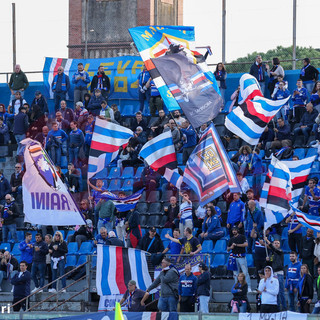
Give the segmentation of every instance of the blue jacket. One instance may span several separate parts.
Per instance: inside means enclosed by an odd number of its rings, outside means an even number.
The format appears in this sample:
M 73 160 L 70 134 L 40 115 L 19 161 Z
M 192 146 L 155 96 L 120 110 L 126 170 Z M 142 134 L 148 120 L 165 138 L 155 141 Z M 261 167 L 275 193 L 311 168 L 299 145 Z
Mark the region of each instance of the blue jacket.
M 3 137 L 3 142 L 5 145 L 8 144 L 10 139 L 9 130 L 8 126 L 4 123 L 3 123 L 1 127 L 0 125 L 0 135 L 4 136 Z
M 227 88 L 226 86 L 226 82 L 227 72 L 225 71 L 216 71 L 215 70 L 214 75 L 217 81 L 220 81 L 220 87 L 221 89 L 225 89 Z
M 19 249 L 21 252 L 21 256 L 20 261 L 25 261 L 29 264 L 30 263 L 32 263 L 33 259 L 33 248 L 30 248 L 25 241 L 22 241 L 19 245 Z M 31 242 L 28 244 L 32 244 Z
M 318 94 L 319 93 L 316 93 L 312 94 L 310 98 L 310 102 L 314 105 L 312 106 L 315 106 L 319 104 L 320 104 L 320 98 Z
M 251 230 L 253 229 L 253 225 L 254 221 L 257 225 L 258 232 L 259 231 L 261 231 L 263 227 L 264 223 L 263 215 L 262 214 L 261 210 L 258 210 L 256 207 L 254 211 L 252 214 L 248 208 L 247 213 L 247 217 L 245 223 L 245 229 L 247 237 L 249 234 L 250 236 Z
M 0 176 L 0 200 L 4 200 L 6 194 L 11 193 L 11 187 L 9 182 L 4 176 Z
M 307 111 L 303 114 L 302 118 L 299 124 L 299 127 L 305 125 L 312 129 L 313 126 L 315 122 L 315 120 L 318 114 L 318 111 L 316 109 L 312 109 L 314 110 L 310 113 Z
M 194 130 L 190 124 L 189 127 L 185 129 L 182 128 L 180 129 L 182 133 L 186 135 L 187 139 L 186 143 L 183 146 L 183 148 L 193 147 L 193 146 L 197 145 L 197 135 L 195 131 Z
M 69 134 L 69 145 L 71 148 L 80 147 L 84 144 L 84 137 L 83 132 L 79 129 L 74 130 L 76 131 L 72 130 Z
M 210 279 L 211 277 L 209 272 L 207 271 L 204 272 L 198 276 L 197 291 L 197 296 L 210 296 Z
M 288 124 L 284 124 L 281 128 L 277 123 L 277 127 L 278 131 L 276 134 L 279 141 L 287 139 L 290 139 L 291 137 L 290 132 L 291 134 L 290 126 Z
M 38 243 L 36 242 L 33 243 L 34 248 L 33 249 L 33 261 L 31 262 L 46 263 L 46 255 L 47 255 L 49 251 L 48 252 L 48 247 L 46 243 L 47 242 L 42 241 Z M 36 252 L 35 247 L 39 247 L 40 249 L 38 252 L 37 250 Z
M 252 75 L 259 81 L 259 68 L 255 61 L 250 69 L 250 72 L 248 72 Z M 262 81 L 259 82 L 265 82 L 266 69 L 266 65 L 263 63 L 261 64 L 262 72 Z
M 293 105 L 300 105 L 304 106 L 307 102 L 308 97 L 308 93 L 306 88 L 303 87 L 300 89 L 297 88 L 294 90 L 299 92 L 299 94 L 293 95 L 292 96 Z
M 75 83 L 75 88 L 85 88 L 88 86 L 86 85 L 90 83 L 90 77 L 88 73 L 84 70 L 81 72 L 77 71 L 74 75 L 73 73 L 72 82 L 74 85 Z M 85 78 L 85 80 L 79 79 L 80 80 L 75 79 L 79 76 L 82 77 L 84 76 Z
M 85 127 L 85 135 L 84 140 L 85 138 L 85 144 L 90 146 L 91 145 L 92 135 L 93 135 L 94 121 L 90 124 L 88 123 Z
M 142 89 L 148 81 L 150 79 L 150 75 L 148 71 L 146 70 L 145 72 L 144 70 L 139 74 L 138 78 L 139 82 L 139 88 Z
M 285 91 L 279 89 L 275 94 L 273 98 L 273 100 L 279 100 L 284 99 L 290 96 L 290 93 L 288 89 L 283 90 Z
M 222 230 L 219 218 L 215 215 L 212 217 L 208 217 L 206 216 L 203 222 L 202 227 L 202 232 L 206 232 L 210 233 L 215 232 L 222 231 Z
M 179 295 L 184 296 L 196 296 L 198 278 L 192 273 L 188 276 L 185 274 L 184 273 L 181 277 L 180 275 L 178 291 Z
M 46 139 L 46 148 L 49 147 L 51 147 L 54 142 L 54 140 L 58 141 L 61 145 L 64 141 L 68 140 L 68 135 L 63 130 L 59 129 L 57 131 L 51 130 L 49 132 Z
M 14 298 L 21 298 L 21 299 L 30 295 L 30 290 L 31 274 L 27 269 L 21 276 L 20 278 L 19 276 L 20 272 L 16 273 L 11 280 L 11 284 L 15 287 L 14 288 L 13 294 Z
M 244 220 L 245 204 L 239 199 L 238 201 L 234 201 L 231 203 L 229 208 L 227 220 L 227 224 L 233 225 L 237 222 L 243 222 Z
M 64 73 L 60 74 L 57 74 L 54 78 L 53 82 L 52 83 L 52 90 L 56 92 L 67 92 L 70 88 L 70 81 L 68 75 L 67 75 Z
M 19 112 L 14 118 L 14 122 L 13 133 L 15 135 L 21 135 L 26 134 L 27 131 L 29 127 L 28 118 L 27 114 L 23 112 Z
M 288 266 L 286 279 L 285 288 L 289 289 L 289 291 L 292 291 L 292 289 L 296 288 L 300 277 L 301 262 L 298 261 L 295 263 L 290 262 Z
M 97 98 L 94 94 L 91 98 L 87 107 L 87 110 L 92 114 L 96 116 L 98 116 L 102 107 L 101 106 L 101 102 L 106 99 L 101 95 L 98 97 Z

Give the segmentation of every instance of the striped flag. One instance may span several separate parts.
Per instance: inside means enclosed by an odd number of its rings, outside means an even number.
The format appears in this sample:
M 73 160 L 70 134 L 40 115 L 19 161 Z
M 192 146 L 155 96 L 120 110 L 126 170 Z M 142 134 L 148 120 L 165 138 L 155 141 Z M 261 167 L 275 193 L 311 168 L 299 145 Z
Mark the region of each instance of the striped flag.
M 177 160 L 172 138 L 172 134 L 170 130 L 163 133 L 152 139 L 146 143 L 144 145 L 140 151 L 139 156 L 142 157 L 153 170 L 156 171 L 163 167 L 177 168 Z
M 184 173 L 183 182 L 193 189 L 200 199 L 200 205 L 202 206 L 218 197 L 229 188 L 233 192 L 240 192 L 241 189 L 232 166 L 224 148 L 213 124 L 212 123 L 204 135 L 203 135 L 198 144 L 189 158 Z
M 255 97 L 258 96 L 263 97 L 259 83 L 255 77 L 247 73 L 243 75 L 242 75 L 240 79 L 240 89 L 238 99 L 238 104 L 240 105 L 244 103 L 249 100 L 251 100 Z
M 298 221 L 303 225 L 307 227 L 308 228 L 312 229 L 317 232 L 320 232 L 320 217 L 318 216 L 310 215 L 303 212 L 296 207 L 291 203 L 290 204 L 293 211 L 294 211 Z
M 118 294 L 124 294 L 127 289 L 127 283 L 131 280 L 135 280 L 139 289 L 146 290 L 151 284 L 151 278 L 148 269 L 146 257 L 146 252 L 137 249 L 112 246 L 97 245 L 97 256 L 96 279 L 97 292 L 100 296 Z
M 102 170 L 117 157 L 118 153 L 120 147 L 126 147 L 130 138 L 133 136 L 133 132 L 129 129 L 111 122 L 100 119 L 97 116 L 95 123 L 95 125 L 91 143 L 91 147 L 89 155 L 88 170 L 88 179 L 89 179 Z
M 174 169 L 174 170 L 168 168 L 164 168 L 164 172 L 159 172 L 168 182 L 172 184 L 178 189 L 180 189 L 183 180 L 183 176 L 179 174 L 178 169 Z
M 298 202 L 302 193 L 304 187 L 307 180 L 312 167 L 312 165 L 315 160 L 316 156 L 312 156 L 305 159 L 294 161 L 281 161 L 281 163 L 285 164 L 289 169 L 291 177 L 292 189 L 292 203 L 294 207 L 298 207 Z
M 225 126 L 232 132 L 244 140 L 248 143 L 252 145 L 257 145 L 259 141 L 261 135 L 265 129 L 268 124 L 281 108 L 285 104 L 286 104 L 290 97 L 280 100 L 273 101 L 260 96 L 256 96 L 252 101 L 248 100 L 244 103 L 237 107 L 228 114 L 225 121 Z

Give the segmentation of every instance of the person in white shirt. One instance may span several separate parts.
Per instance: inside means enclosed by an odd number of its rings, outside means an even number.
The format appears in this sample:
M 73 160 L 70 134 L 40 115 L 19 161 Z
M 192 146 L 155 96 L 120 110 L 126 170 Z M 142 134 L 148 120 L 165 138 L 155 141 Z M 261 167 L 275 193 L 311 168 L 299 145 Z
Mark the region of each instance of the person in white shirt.
M 192 210 L 192 203 L 189 197 L 188 193 L 184 192 L 179 194 L 182 196 L 182 203 L 180 207 L 180 212 L 178 216 L 180 219 L 179 227 L 181 235 L 182 234 L 183 234 L 185 228 L 189 227 L 192 231 L 193 227 Z
M 278 280 L 273 274 L 273 269 L 269 266 L 268 266 L 264 268 L 264 278 L 261 279 L 259 284 L 258 291 L 261 295 L 261 307 L 260 312 L 263 313 L 274 313 L 279 312 L 279 309 L 277 301 L 277 296 L 279 292 L 279 284 Z

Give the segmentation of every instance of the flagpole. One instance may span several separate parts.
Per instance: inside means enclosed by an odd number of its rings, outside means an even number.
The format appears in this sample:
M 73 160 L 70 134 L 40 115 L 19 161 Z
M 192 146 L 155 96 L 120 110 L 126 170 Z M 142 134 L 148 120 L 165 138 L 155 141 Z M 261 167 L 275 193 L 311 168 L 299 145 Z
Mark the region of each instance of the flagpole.
M 249 170 L 251 170 L 253 159 L 253 155 L 256 149 L 257 145 L 255 145 L 253 151 L 252 150 L 252 155 L 251 160 L 249 166 Z
M 265 239 L 266 239 L 265 227 L 263 231 L 264 235 L 264 241 L 265 245 L 266 257 L 270 257 L 268 256 L 267 243 Z

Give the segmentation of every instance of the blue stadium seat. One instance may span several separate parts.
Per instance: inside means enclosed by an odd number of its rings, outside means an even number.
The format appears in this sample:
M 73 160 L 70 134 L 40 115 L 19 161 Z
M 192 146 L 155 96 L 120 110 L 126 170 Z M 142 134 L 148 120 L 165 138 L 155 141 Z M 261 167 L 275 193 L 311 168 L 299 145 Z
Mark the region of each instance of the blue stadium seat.
M 112 192 L 119 191 L 121 190 L 121 182 L 123 182 L 119 179 L 115 179 L 111 180 L 109 185 L 108 190 Z
M 253 185 L 253 176 L 246 175 L 245 177 L 247 180 L 250 187 L 251 189 Z
M 86 262 L 87 258 L 87 256 L 85 255 L 81 255 L 79 258 L 77 263 L 76 266 L 78 266 Z
M 216 118 L 215 117 L 213 121 L 216 126 L 219 125 L 224 125 L 225 121 L 225 119 L 226 115 L 221 113 L 217 115 Z
M 246 254 L 247 264 L 248 267 L 254 267 L 254 262 L 252 254 Z
M 27 231 L 32 234 L 32 241 L 35 241 L 35 235 L 39 232 L 35 230 L 29 231 L 31 230 Z
M 92 242 L 83 242 L 81 245 L 81 246 L 78 252 L 79 255 L 85 255 L 90 254 L 93 248 Z
M 124 116 L 133 116 L 134 114 L 134 106 L 132 105 L 124 105 L 123 107 L 122 105 L 121 115 Z
M 212 253 L 213 251 L 213 242 L 210 240 L 205 240 L 202 244 L 202 248 L 201 252 L 204 253 Z
M 121 179 L 132 179 L 134 176 L 134 168 L 132 167 L 125 167 L 121 175 Z
M 284 254 L 284 266 L 288 266 L 290 262 L 290 254 Z
M 307 231 L 307 227 L 303 226 L 302 228 L 301 226 L 302 236 L 306 236 Z
M 141 228 L 141 231 L 142 237 L 146 234 L 147 230 L 145 228 Z
M 150 116 L 150 112 L 149 105 L 148 103 L 145 103 L 143 111 L 143 115 L 146 116 Z
M 170 242 L 170 240 L 166 239 L 164 241 L 163 239 L 163 244 L 164 248 L 167 248 Z
M 61 156 L 61 165 L 60 163 L 61 168 L 63 168 L 64 169 L 68 167 L 68 163 L 67 158 L 66 156 Z
M 19 249 L 19 243 L 15 243 L 11 251 L 11 254 L 15 256 L 17 255 L 21 255 L 21 251 Z
M 97 261 L 97 257 L 95 254 L 93 257 L 92 255 L 91 267 L 92 269 L 96 268 Z
M 5 251 L 9 251 L 10 253 L 11 249 L 11 244 L 9 243 L 1 243 L 0 246 L 0 250 L 4 249 Z
M 192 231 L 193 236 L 197 236 L 196 235 L 198 231 L 198 228 L 193 228 L 193 233 Z M 181 234 L 181 236 L 182 236 L 182 235 Z
M 116 179 L 121 177 L 121 169 L 118 167 L 111 167 L 108 177 L 108 179 Z
M 288 243 L 288 239 L 284 239 L 286 240 L 283 240 L 281 247 L 284 253 L 289 253 L 291 250 Z
M 78 246 L 77 242 L 70 242 L 68 245 L 68 251 L 67 255 L 76 255 L 78 251 Z
M 24 231 L 20 230 L 18 230 L 17 233 L 17 237 L 19 242 L 24 241 L 25 237 L 24 235 Z
M 265 150 L 260 150 L 259 156 L 262 160 L 264 158 L 265 154 Z
M 182 165 L 183 163 L 182 159 L 183 161 L 183 154 L 181 153 L 176 153 L 177 157 L 177 159 L 178 165 Z
M 134 176 L 134 179 L 140 179 L 143 171 L 144 169 L 144 167 L 138 167 Z
M 66 260 L 65 268 L 70 267 L 75 267 L 77 263 L 77 256 L 75 255 L 67 255 Z
M 281 239 L 281 240 L 285 240 L 288 239 L 288 227 L 285 227 L 282 232 Z
M 226 258 L 225 254 L 215 254 L 212 261 L 211 266 L 212 268 L 217 267 L 223 265 L 227 264 L 226 263 Z
M 73 235 L 75 232 L 75 230 L 69 230 L 65 239 L 67 241 L 69 236 Z
M 309 148 L 307 151 L 306 157 L 316 156 L 318 155 L 317 148 Z
M 226 240 L 221 239 L 217 241 L 213 250 L 213 253 L 225 253 L 227 249 L 227 244 Z
M 95 179 L 106 179 L 106 178 L 108 175 L 108 168 L 105 168 L 99 172 L 95 175 Z
M 230 159 L 239 151 L 235 150 L 233 151 L 228 151 L 228 155 Z
M 172 229 L 170 228 L 163 228 L 160 235 L 162 240 L 169 240 L 165 238 L 165 236 L 168 232 L 171 237 L 172 235 Z
M 133 186 L 134 180 L 132 179 L 126 179 L 123 183 L 121 190 L 124 191 L 133 191 Z
M 228 114 L 229 112 L 230 107 L 232 103 L 232 101 L 230 100 L 226 102 L 222 111 L 221 112 L 221 113 L 225 113 Z
M 314 161 L 312 166 L 310 174 L 311 173 L 318 173 L 319 171 L 319 163 L 318 161 Z
M 294 154 L 292 155 L 298 156 L 300 160 L 305 158 L 305 149 L 303 148 L 296 148 L 298 149 L 294 149 Z

